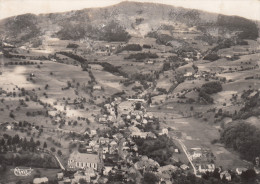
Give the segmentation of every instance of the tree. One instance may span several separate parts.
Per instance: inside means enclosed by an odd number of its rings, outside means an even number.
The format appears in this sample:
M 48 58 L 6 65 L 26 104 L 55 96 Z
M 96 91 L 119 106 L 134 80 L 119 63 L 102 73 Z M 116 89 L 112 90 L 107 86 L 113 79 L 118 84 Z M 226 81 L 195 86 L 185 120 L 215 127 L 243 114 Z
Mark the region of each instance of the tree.
M 85 179 L 81 178 L 79 181 L 79 184 L 87 184 L 87 181 Z
M 47 148 L 47 143 L 45 142 L 44 141 L 43 148 Z
M 146 172 L 144 175 L 143 182 L 143 184 L 155 184 L 159 181 L 158 177 L 154 174 L 150 172 Z
M 244 172 L 242 172 L 241 177 L 243 179 L 247 181 L 252 180 L 254 180 L 256 177 L 256 173 L 254 169 L 249 169 Z
M 62 154 L 61 150 L 58 150 L 57 153 L 60 157 Z
M 53 152 L 55 152 L 57 150 L 53 147 L 52 147 L 49 149 Z
M 149 94 L 147 102 L 148 105 L 152 104 L 152 99 L 150 94 Z
M 36 146 L 40 146 L 40 142 L 39 139 L 36 143 Z
M 30 147 L 31 151 L 34 151 L 36 146 L 36 145 L 34 141 L 33 137 L 31 137 L 29 144 L 29 149 Z
M 9 115 L 10 117 L 10 118 L 14 119 L 15 117 L 15 116 L 11 111 Z
M 135 105 L 135 110 L 140 110 L 141 108 L 141 103 L 137 102 Z
M 0 142 L 0 146 L 4 146 L 5 145 L 5 141 L 3 137 Z

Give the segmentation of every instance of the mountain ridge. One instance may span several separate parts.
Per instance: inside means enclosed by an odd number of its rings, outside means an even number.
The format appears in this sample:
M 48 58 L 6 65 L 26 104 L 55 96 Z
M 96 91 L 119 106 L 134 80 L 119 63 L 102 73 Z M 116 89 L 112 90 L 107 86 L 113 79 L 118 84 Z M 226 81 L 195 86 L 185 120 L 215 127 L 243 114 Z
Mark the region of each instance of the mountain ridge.
M 121 3 L 107 7 L 97 8 L 87 8 L 80 10 L 75 10 L 59 13 L 53 13 L 34 15 L 36 14 L 25 14 L 0 20 L 0 35 L 2 40 L 12 43 L 24 43 L 34 38 L 45 35 L 47 30 L 55 33 L 51 36 L 63 39 L 75 40 L 87 37 L 100 40 L 110 40 L 105 38 L 104 37 L 103 28 L 112 22 L 112 28 L 116 26 L 119 32 L 125 31 L 130 34 L 140 34 L 144 36 L 148 33 L 157 29 L 164 24 L 176 27 L 186 26 L 191 27 L 196 26 L 201 31 L 208 34 L 212 34 L 217 28 L 217 34 L 221 34 L 219 36 L 236 32 L 243 32 L 241 39 L 256 39 L 258 36 L 259 29 L 254 21 L 238 16 L 230 16 L 207 12 L 199 10 L 189 9 L 162 4 L 154 3 L 126 2 L 121 2 Z M 73 31 L 76 35 L 69 33 Z M 125 35 L 126 42 L 128 36 Z M 123 41 L 119 39 L 118 41 Z

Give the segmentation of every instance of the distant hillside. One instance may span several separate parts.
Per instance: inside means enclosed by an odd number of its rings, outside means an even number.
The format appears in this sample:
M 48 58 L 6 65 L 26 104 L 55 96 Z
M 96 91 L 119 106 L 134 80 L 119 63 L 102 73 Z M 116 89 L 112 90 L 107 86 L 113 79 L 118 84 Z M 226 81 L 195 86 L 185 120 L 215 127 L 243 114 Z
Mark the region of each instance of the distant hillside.
M 88 37 L 93 39 L 111 41 L 128 41 L 131 35 L 136 35 L 143 36 L 152 31 L 156 31 L 164 25 L 168 29 L 174 30 L 183 25 L 187 26 L 189 28 L 196 26 L 199 31 L 216 36 L 216 34 L 220 36 L 237 36 L 243 39 L 256 39 L 258 36 L 258 28 L 255 22 L 241 17 L 220 15 L 201 11 L 174 7 L 169 5 L 156 4 L 150 3 L 124 2 L 116 5 L 103 8 L 95 8 L 59 13 L 43 14 L 38 16 L 31 14 L 26 14 L 8 18 L 0 21 L 0 36 L 4 41 L 12 43 L 21 43 L 28 42 L 33 38 L 52 33 L 48 36 L 56 37 L 67 40 L 76 40 L 83 39 Z

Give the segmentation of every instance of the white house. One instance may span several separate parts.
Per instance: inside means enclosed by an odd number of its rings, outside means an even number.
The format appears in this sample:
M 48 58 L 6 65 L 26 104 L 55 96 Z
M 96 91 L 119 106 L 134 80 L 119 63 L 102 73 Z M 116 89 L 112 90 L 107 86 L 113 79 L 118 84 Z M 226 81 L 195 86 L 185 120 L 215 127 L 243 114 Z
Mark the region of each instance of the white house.
M 44 177 L 40 178 L 34 178 L 33 183 L 33 184 L 37 184 L 48 183 L 48 178 L 47 177 Z
M 183 164 L 179 167 L 184 170 L 190 169 L 188 168 L 190 167 L 185 164 Z
M 97 131 L 95 130 L 91 130 L 90 133 L 91 136 L 95 136 L 97 133 Z
M 168 135 L 168 129 L 167 128 L 163 128 L 160 134 L 161 135 Z
M 248 169 L 246 168 L 236 168 L 236 171 L 239 176 L 240 174 L 241 176 L 242 172 L 244 172 Z
M 114 168 L 110 166 L 105 166 L 103 172 L 104 175 L 107 176 L 109 175 L 109 172 Z
M 195 150 L 191 156 L 193 160 L 194 159 L 202 157 L 202 152 L 199 150 Z
M 98 85 L 94 85 L 93 88 L 93 90 L 101 90 L 102 88 L 102 87 Z
M 12 125 L 8 125 L 6 126 L 7 130 L 9 130 L 13 129 L 13 126 Z
M 220 178 L 222 179 L 225 175 L 225 177 L 227 181 L 231 181 L 231 176 L 229 172 L 228 171 L 224 171 L 220 173 Z
M 213 164 L 209 164 L 205 165 L 200 165 L 199 168 L 199 172 L 204 173 L 209 172 L 213 172 L 215 169 L 215 165 Z

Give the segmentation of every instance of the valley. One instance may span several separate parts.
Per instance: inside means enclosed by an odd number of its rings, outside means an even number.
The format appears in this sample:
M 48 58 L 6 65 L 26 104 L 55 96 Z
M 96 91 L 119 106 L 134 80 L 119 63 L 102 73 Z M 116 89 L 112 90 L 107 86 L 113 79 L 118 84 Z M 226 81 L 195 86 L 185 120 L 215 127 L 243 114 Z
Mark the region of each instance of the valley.
M 62 13 L 44 14 L 38 15 L 28 14 L 17 16 L 16 19 L 8 18 L 0 21 L 1 50 L 0 55 L 0 152 L 0 183 L 29 183 L 47 177 L 49 183 L 160 183 L 186 183 L 194 177 L 194 183 L 257 183 L 260 179 L 259 173 L 260 139 L 259 135 L 260 119 L 260 72 L 258 23 L 241 17 L 219 15 L 206 12 L 150 3 L 124 2 L 110 7 L 87 9 Z M 13 176 L 14 167 L 33 169 L 32 174 L 28 177 Z

